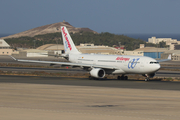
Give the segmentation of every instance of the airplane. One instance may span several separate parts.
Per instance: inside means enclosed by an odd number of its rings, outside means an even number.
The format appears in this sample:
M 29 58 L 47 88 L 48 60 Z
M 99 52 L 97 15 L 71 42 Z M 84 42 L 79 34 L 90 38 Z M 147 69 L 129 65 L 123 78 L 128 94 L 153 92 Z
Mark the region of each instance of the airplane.
M 48 63 L 52 65 L 56 65 L 58 64 L 64 66 L 80 67 L 81 68 L 85 70 L 89 71 L 90 74 L 89 79 L 101 79 L 105 78 L 105 75 L 108 74 L 118 75 L 117 78 L 119 80 L 128 80 L 128 76 L 125 75 L 130 74 L 141 74 L 146 77 L 144 81 L 148 81 L 155 76 L 155 73 L 160 69 L 160 65 L 159 62 L 167 61 L 171 60 L 171 55 L 169 55 L 168 59 L 158 60 L 145 56 L 141 56 L 121 55 L 112 55 L 92 54 L 83 54 L 77 50 L 73 41 L 66 27 L 65 26 L 61 26 L 61 30 L 63 41 L 64 46 L 65 54 L 62 54 L 62 58 L 63 57 L 70 61 L 71 62 L 63 62 L 45 61 L 29 60 L 25 60 L 17 59 L 11 56 L 14 60 L 21 62 L 25 62 L 44 63 Z

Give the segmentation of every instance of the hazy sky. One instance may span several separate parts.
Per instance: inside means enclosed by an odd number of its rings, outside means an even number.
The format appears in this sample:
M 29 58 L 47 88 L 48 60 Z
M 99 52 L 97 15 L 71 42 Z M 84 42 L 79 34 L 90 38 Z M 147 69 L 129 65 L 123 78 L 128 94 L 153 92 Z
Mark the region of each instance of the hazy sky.
M 180 33 L 180 0 L 0 0 L 0 33 L 16 33 L 31 29 L 37 27 L 49 24 L 65 21 L 69 22 L 72 26 L 77 27 L 87 27 L 91 29 L 100 33 L 103 32 L 107 32 L 119 34 L 134 33 Z

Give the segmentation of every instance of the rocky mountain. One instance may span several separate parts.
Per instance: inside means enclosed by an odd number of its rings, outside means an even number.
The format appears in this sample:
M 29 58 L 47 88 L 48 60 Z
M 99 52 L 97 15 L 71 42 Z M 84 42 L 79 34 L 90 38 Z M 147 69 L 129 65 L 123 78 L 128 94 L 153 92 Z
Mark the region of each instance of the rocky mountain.
M 72 33 L 83 32 L 81 31 L 85 32 L 89 32 L 98 33 L 88 28 L 76 28 L 71 25 L 67 22 L 63 21 L 63 22 L 56 23 L 42 26 L 40 27 L 35 28 L 22 32 L 12 35 L 6 37 L 2 37 L 1 39 L 14 38 L 23 37 L 21 36 L 26 36 L 33 37 L 37 35 L 41 35 L 49 33 L 52 33 L 61 32 L 60 27 L 61 26 L 66 26 L 70 34 L 72 31 Z

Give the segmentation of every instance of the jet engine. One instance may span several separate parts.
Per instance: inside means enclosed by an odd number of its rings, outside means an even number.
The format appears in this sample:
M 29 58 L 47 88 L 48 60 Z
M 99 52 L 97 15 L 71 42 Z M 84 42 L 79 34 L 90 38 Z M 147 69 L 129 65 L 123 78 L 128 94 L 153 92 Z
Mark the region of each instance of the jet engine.
M 143 74 L 144 77 L 153 78 L 155 75 L 155 73 L 152 73 L 148 74 Z
M 103 69 L 99 68 L 94 68 L 90 71 L 90 75 L 93 77 L 98 78 L 104 78 L 105 74 L 105 71 Z

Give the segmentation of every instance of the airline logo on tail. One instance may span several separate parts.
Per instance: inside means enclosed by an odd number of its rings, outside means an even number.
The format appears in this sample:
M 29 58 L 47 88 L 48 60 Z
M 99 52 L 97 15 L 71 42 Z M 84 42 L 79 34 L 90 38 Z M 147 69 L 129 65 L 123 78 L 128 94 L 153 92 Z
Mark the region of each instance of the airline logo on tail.
M 62 31 L 62 32 L 66 41 L 65 40 L 66 47 L 67 45 L 69 49 L 72 50 L 72 48 L 69 40 L 67 36 L 67 32 L 66 34 L 65 29 L 63 26 Z

